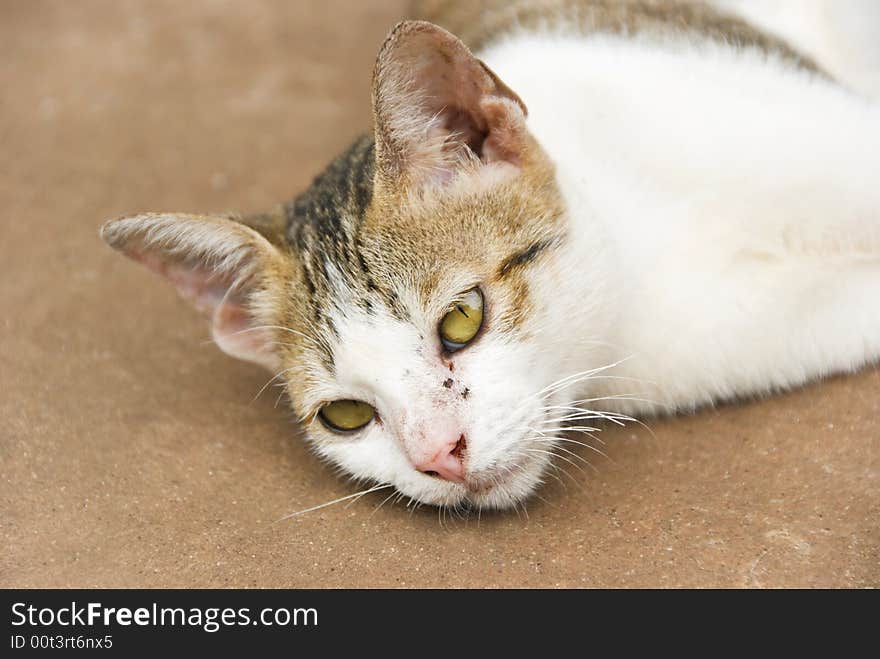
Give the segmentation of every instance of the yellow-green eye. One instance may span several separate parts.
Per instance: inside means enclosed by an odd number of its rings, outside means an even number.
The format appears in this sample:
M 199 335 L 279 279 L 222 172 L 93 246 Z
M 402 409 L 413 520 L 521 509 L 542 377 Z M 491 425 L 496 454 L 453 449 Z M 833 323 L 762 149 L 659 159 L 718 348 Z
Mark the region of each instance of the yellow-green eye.
M 357 430 L 367 425 L 375 417 L 375 411 L 373 407 L 365 403 L 354 400 L 337 400 L 323 406 L 319 411 L 318 416 L 327 428 L 337 432 L 347 432 Z
M 483 298 L 479 289 L 475 288 L 467 292 L 459 302 L 455 304 L 443 318 L 439 326 L 439 333 L 442 344 L 448 350 L 453 352 L 462 348 L 474 338 L 480 329 L 483 319 Z

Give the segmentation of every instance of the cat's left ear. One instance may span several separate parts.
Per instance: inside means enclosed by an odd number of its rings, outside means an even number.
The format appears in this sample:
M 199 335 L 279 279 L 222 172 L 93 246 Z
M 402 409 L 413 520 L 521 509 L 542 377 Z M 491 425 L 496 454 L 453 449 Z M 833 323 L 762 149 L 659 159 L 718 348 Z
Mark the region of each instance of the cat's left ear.
M 272 328 L 266 326 L 274 324 L 269 312 L 273 307 L 273 284 L 283 279 L 284 260 L 276 247 L 254 229 L 231 217 L 181 214 L 147 213 L 109 221 L 102 227 L 101 236 L 112 247 L 166 278 L 189 303 L 210 318 L 212 334 L 216 344 L 227 354 L 277 370 L 279 364 Z
M 394 28 L 379 53 L 373 77 L 373 109 L 375 125 L 376 159 L 380 176 L 396 184 L 428 185 L 448 182 L 464 169 L 483 166 L 505 171 L 520 167 L 529 144 L 526 122 L 527 109 L 521 99 L 509 88 L 455 36 L 434 24 L 422 21 L 404 21 Z

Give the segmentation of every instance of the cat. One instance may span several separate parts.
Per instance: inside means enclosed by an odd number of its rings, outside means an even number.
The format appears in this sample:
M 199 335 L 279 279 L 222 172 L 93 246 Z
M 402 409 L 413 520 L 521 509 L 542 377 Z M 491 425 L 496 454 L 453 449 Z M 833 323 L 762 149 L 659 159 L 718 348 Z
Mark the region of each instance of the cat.
M 100 233 L 111 246 L 164 276 L 211 321 L 213 340 L 227 354 L 263 365 L 284 385 L 316 453 L 360 481 L 393 488 L 417 503 L 503 509 L 520 504 L 552 473 L 553 458 L 567 459 L 572 432 L 592 433 L 597 424 L 694 409 L 713 402 L 787 389 L 832 373 L 853 371 L 880 358 L 880 111 L 875 103 L 840 84 L 818 61 L 743 19 L 704 3 L 643 0 L 532 2 L 422 3 L 420 20 L 406 20 L 394 27 L 377 56 L 372 86 L 373 131 L 350 146 L 298 198 L 267 213 L 249 216 L 146 213 L 111 220 Z

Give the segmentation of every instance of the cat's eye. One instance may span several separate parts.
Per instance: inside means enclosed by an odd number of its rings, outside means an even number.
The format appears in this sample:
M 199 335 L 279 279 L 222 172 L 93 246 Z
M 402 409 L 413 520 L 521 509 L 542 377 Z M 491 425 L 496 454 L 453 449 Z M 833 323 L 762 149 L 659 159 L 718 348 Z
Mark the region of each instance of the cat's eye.
M 367 403 L 354 400 L 338 400 L 324 405 L 318 412 L 318 416 L 324 425 L 335 432 L 349 432 L 357 430 L 367 425 L 375 416 L 375 409 Z
M 467 292 L 446 314 L 441 321 L 438 329 L 441 341 L 446 350 L 453 352 L 465 347 L 477 334 L 481 327 L 483 319 L 483 295 L 477 287 Z

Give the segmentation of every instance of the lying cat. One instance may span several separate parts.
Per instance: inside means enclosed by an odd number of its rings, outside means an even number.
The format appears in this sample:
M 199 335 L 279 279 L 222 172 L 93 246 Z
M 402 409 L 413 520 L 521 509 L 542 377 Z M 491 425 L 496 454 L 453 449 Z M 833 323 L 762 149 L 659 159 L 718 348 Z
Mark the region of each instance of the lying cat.
M 819 65 L 779 39 L 699 2 L 581 2 L 427 3 L 425 13 L 462 33 L 479 52 L 479 60 L 455 35 L 428 21 L 404 21 L 393 29 L 378 54 L 373 81 L 374 131 L 351 145 L 300 197 L 268 214 L 244 217 L 150 213 L 110 220 L 101 231 L 107 243 L 169 279 L 211 321 L 214 340 L 228 354 L 266 366 L 283 383 L 317 453 L 353 476 L 429 504 L 502 508 L 518 504 L 543 481 L 556 454 L 565 460 L 572 431 L 590 433 L 597 422 L 693 408 L 713 401 L 780 390 L 834 372 L 852 371 L 880 357 L 880 109 L 838 83 Z

